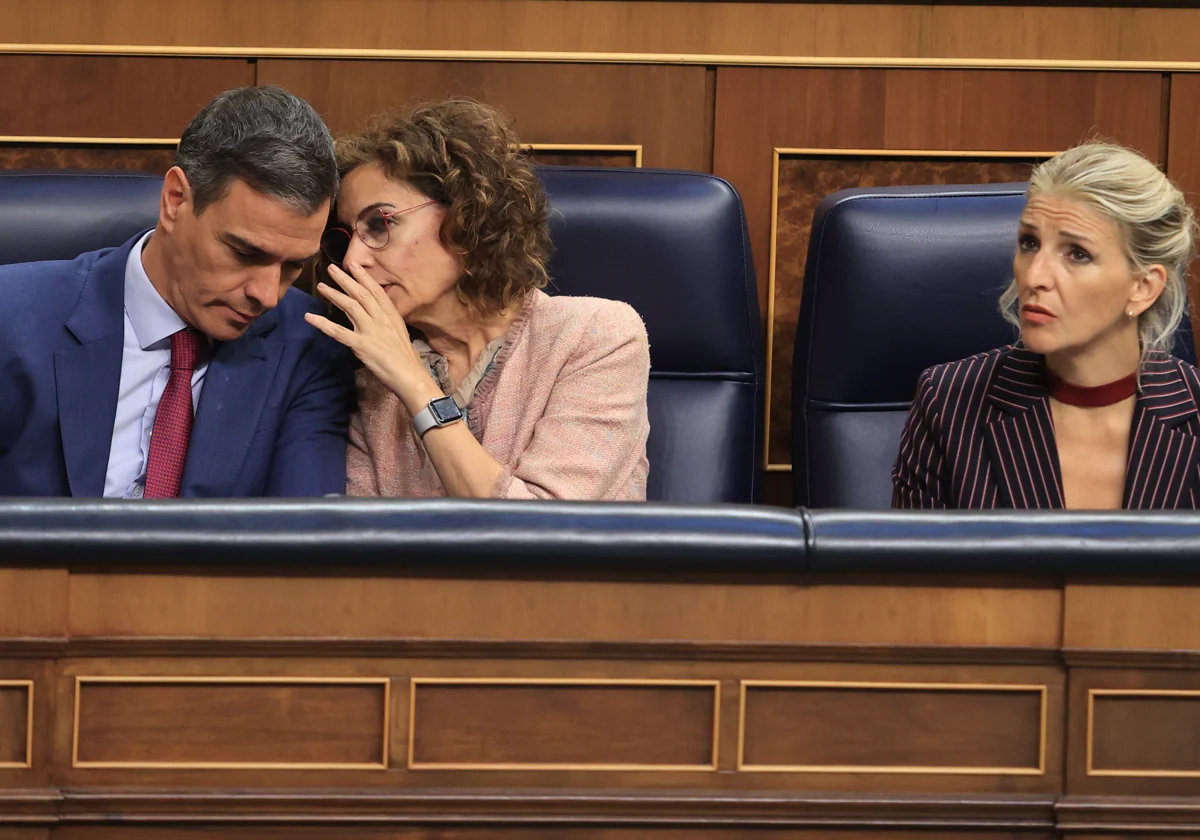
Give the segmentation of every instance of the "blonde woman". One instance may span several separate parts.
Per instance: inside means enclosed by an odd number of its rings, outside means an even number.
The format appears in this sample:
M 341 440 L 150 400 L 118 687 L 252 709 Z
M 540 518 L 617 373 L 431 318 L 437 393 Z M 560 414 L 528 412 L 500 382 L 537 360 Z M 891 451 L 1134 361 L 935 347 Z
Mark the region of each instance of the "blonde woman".
M 893 473 L 893 508 L 973 508 L 1159 509 L 1200 507 L 1200 419 L 1197 414 L 1200 371 L 1167 352 L 1186 308 L 1186 270 L 1194 255 L 1196 224 L 1183 196 L 1153 164 L 1134 151 L 1111 143 L 1092 142 L 1071 149 L 1040 165 L 1033 173 L 1018 231 L 1012 282 L 1000 301 L 1002 314 L 1021 331 L 1018 344 L 929 369 L 921 375 Z

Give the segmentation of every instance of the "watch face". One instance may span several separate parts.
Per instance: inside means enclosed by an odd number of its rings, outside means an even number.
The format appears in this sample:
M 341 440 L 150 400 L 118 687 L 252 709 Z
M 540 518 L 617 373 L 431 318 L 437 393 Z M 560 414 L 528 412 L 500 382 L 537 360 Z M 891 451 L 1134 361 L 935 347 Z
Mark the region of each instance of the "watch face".
M 434 417 L 439 424 L 443 424 L 460 419 L 462 415 L 461 411 L 452 397 L 448 396 L 434 400 L 429 403 L 429 407 Z

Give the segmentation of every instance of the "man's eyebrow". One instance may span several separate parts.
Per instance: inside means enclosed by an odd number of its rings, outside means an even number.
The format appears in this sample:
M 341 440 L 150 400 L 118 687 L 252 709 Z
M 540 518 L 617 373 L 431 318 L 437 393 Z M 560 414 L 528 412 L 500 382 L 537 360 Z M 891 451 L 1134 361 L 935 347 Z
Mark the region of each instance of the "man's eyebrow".
M 314 259 L 320 254 L 320 250 L 299 259 L 289 259 L 280 257 L 247 240 L 235 234 L 226 232 L 221 234 L 221 238 L 228 244 L 242 251 L 252 258 L 266 262 L 282 262 L 299 265 Z

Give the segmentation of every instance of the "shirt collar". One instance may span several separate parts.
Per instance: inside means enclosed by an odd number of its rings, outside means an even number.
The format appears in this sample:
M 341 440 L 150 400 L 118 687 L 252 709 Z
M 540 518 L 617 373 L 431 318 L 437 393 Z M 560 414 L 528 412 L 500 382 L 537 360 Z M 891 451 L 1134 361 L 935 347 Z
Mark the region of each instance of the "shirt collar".
M 149 231 L 131 249 L 126 265 L 125 280 L 125 310 L 140 346 L 144 351 L 154 348 L 188 326 L 155 289 L 144 268 L 142 260 L 143 247 L 153 232 Z

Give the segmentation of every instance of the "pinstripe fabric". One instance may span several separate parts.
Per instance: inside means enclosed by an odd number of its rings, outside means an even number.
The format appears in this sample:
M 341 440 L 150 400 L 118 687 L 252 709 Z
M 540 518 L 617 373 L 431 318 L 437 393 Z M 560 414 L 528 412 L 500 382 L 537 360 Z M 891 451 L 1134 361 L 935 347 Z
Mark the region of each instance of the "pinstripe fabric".
M 893 508 L 987 509 L 992 508 L 1063 508 L 1062 481 L 1041 356 L 1019 346 L 1010 346 L 923 371 L 903 434 L 893 474 Z M 1163 352 L 1148 357 L 1140 378 L 1141 392 L 1135 404 L 1123 506 L 1128 509 L 1197 508 L 1200 497 L 1200 416 L 1197 411 L 1200 370 Z

